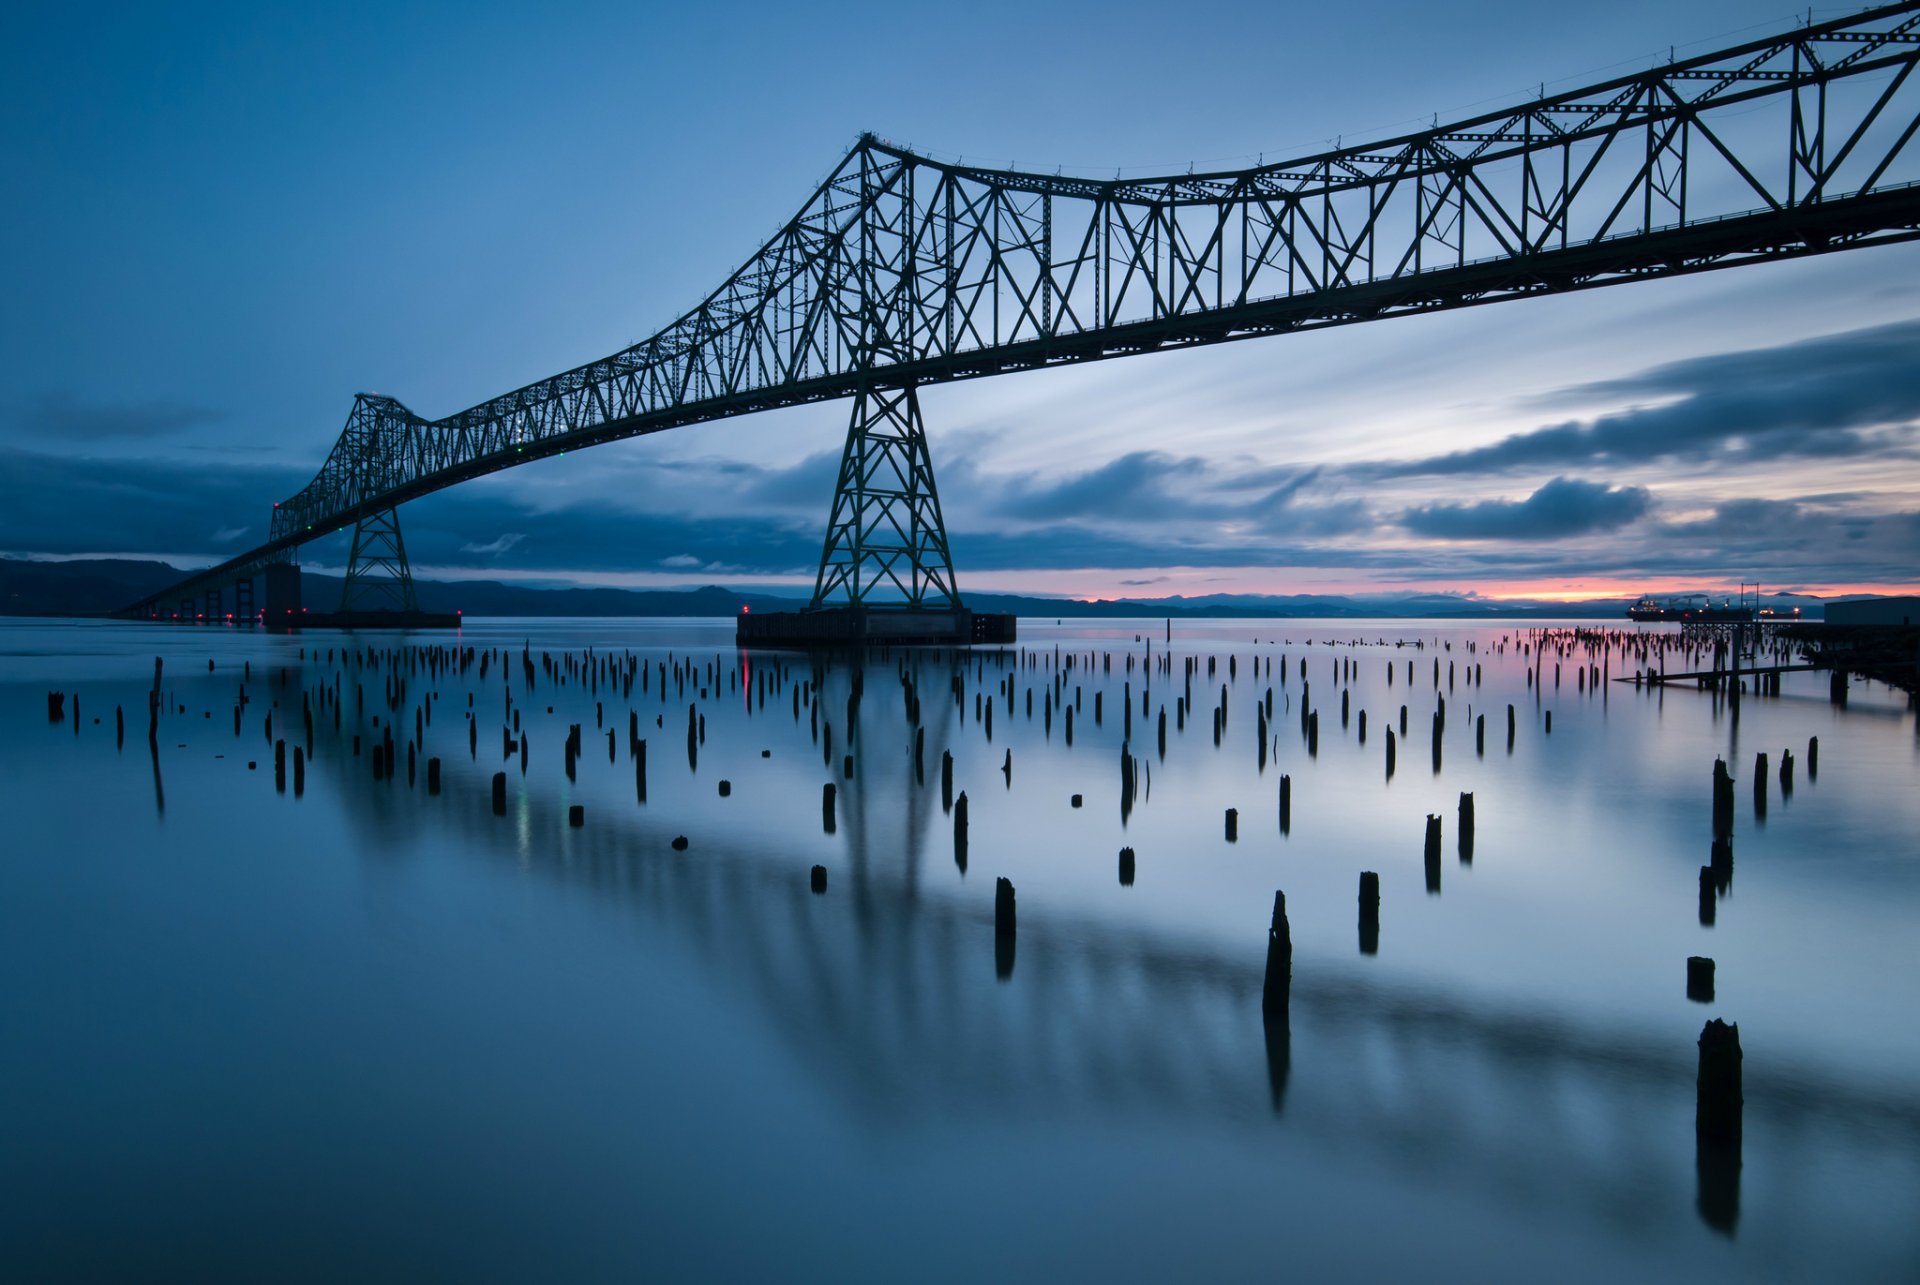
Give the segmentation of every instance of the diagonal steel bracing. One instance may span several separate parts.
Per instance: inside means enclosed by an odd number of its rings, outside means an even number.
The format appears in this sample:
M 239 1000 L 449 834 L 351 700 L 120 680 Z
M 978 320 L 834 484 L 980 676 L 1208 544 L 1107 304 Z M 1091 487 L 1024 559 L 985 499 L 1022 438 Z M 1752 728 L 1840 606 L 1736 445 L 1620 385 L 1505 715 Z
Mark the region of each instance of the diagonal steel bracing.
M 196 578 L 227 578 L 419 495 L 562 451 L 756 411 L 933 383 L 1522 298 L 1908 240 L 1920 237 L 1920 0 L 1908 0 L 1413 133 L 1241 170 L 1132 179 L 1098 179 L 985 168 L 935 159 L 865 134 L 786 225 L 694 310 L 634 347 L 433 421 L 388 398 L 359 397 L 346 430 L 311 483 L 276 508 L 270 542 Z
M 960 606 L 933 470 L 914 385 L 887 387 L 868 380 L 857 391 L 810 609 L 844 605 L 952 609 Z
M 417 613 L 418 605 L 396 512 L 391 507 L 369 515 L 356 522 L 341 601 L 341 614 L 390 612 Z

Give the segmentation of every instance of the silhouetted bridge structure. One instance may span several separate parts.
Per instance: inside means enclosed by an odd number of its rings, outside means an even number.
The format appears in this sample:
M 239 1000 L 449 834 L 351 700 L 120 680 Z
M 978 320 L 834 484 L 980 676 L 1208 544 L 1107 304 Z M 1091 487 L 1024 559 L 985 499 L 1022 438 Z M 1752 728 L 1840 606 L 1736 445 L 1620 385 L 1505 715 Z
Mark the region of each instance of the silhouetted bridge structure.
M 638 345 L 435 421 L 390 398 L 362 393 L 314 480 L 275 508 L 268 541 L 125 609 L 139 618 L 220 613 L 222 587 L 245 584 L 243 615 L 252 615 L 252 577 L 266 576 L 265 619 L 287 624 L 299 610 L 292 555 L 305 542 L 353 526 L 343 618 L 401 617 L 414 606 L 396 507 L 475 477 L 589 446 L 775 408 L 851 397 L 850 427 L 810 611 L 909 613 L 967 636 L 916 390 L 923 385 L 1517 299 L 1910 240 L 1920 233 L 1920 163 L 1909 146 L 1920 123 L 1920 0 L 1789 31 L 1416 133 L 1240 170 L 1104 180 L 948 163 L 865 134 L 791 220 L 695 309 Z

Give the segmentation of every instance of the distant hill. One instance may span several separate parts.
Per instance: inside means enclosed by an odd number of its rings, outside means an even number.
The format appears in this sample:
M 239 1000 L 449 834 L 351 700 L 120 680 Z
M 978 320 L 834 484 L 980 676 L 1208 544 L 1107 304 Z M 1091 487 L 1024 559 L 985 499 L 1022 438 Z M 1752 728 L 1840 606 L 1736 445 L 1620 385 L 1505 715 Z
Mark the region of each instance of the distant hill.
M 1623 620 L 1626 599 L 1599 599 L 1576 603 L 1529 600 L 1491 601 L 1455 594 L 1317 595 L 1215 595 L 1083 600 L 975 592 L 965 595 L 973 609 L 1035 618 L 1450 618 L 1455 619 L 1572 618 Z M 415 581 L 422 609 L 481 617 L 720 617 L 736 615 L 744 606 L 756 612 L 798 609 L 806 598 L 712 586 L 671 590 L 527 587 L 492 581 Z M 123 559 L 52 561 L 0 558 L 0 616 L 101 616 L 177 582 L 185 573 L 163 562 Z M 302 597 L 310 608 L 337 604 L 343 586 L 340 577 L 302 573 Z M 1769 594 L 1767 605 L 1783 610 L 1799 606 L 1808 619 L 1821 619 L 1824 607 L 1817 597 Z

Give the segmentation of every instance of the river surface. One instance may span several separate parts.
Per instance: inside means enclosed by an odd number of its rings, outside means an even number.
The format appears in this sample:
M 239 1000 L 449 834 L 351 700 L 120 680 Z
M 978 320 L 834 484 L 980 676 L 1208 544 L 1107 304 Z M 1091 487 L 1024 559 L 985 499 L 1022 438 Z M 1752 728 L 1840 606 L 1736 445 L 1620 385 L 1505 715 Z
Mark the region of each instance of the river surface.
M 732 648 L 730 621 L 470 621 L 459 635 L 307 634 L 44 620 L 0 624 L 0 1272 L 6 1278 L 952 1280 L 1002 1279 L 1915 1280 L 1920 1271 L 1920 740 L 1903 694 L 1857 680 L 1836 706 L 1823 673 L 1786 673 L 1777 697 L 1611 682 L 1687 656 L 1537 646 L 1537 622 L 1308 621 L 1024 621 L 1016 648 L 867 657 L 849 727 L 852 666 Z M 1739 1024 L 1745 1137 L 1734 1157 L 1695 1145 L 1697 1040 L 1710 1017 Z M 1284 1014 L 1262 1017 L 1274 892 L 1285 891 L 1293 977 Z M 1714 758 L 1736 778 L 1731 856 L 1699 891 L 1712 852 Z M 1687 958 L 1715 960 L 1713 1000 L 1688 998 Z M 996 879 L 1016 889 L 1017 932 L 996 938 Z M 1379 874 L 1378 932 L 1359 923 L 1360 873 Z M 1460 827 L 1460 794 L 1475 800 L 1471 852 Z

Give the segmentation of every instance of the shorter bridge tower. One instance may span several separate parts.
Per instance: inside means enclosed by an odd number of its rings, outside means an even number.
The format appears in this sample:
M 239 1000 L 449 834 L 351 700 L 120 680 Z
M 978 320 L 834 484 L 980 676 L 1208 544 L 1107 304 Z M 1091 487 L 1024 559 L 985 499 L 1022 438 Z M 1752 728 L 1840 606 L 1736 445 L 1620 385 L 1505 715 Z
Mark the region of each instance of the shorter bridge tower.
M 871 369 L 856 394 L 810 611 L 834 606 L 952 610 L 963 608 L 957 588 L 915 384 L 887 388 L 873 378 Z
M 365 516 L 355 526 L 340 607 L 342 615 L 384 612 L 417 613 L 419 609 L 396 510 L 391 507 Z

